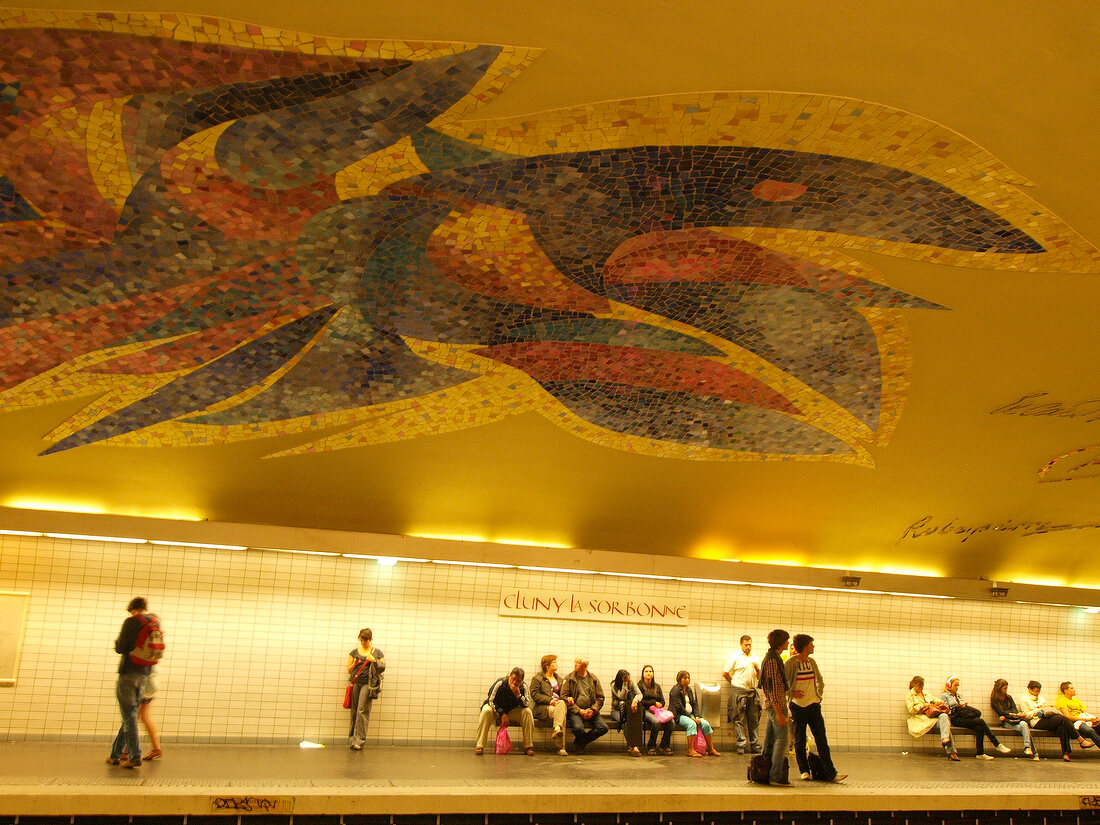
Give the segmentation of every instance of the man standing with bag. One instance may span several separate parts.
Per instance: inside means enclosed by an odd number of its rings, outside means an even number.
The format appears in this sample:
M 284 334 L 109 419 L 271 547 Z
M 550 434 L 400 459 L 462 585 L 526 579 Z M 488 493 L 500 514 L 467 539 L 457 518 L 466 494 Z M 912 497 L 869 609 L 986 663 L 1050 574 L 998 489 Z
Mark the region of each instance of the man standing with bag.
M 734 654 L 726 664 L 722 676 L 730 685 L 730 695 L 728 709 L 728 721 L 734 724 L 737 754 L 745 754 L 747 739 L 751 754 L 756 754 L 762 752 L 758 740 L 761 709 L 757 687 L 761 670 L 760 658 L 751 653 L 752 647 L 752 637 L 744 634 L 740 640 L 740 651 Z
M 138 722 L 138 712 L 143 696 L 145 681 L 151 670 L 151 666 L 138 664 L 131 659 L 131 655 L 138 643 L 138 637 L 148 621 L 142 618 L 148 607 L 146 598 L 134 597 L 127 606 L 130 615 L 124 622 L 115 643 L 115 649 L 121 656 L 116 687 L 116 695 L 123 720 L 106 762 L 110 764 L 132 769 L 140 768 L 142 760 Z M 128 758 L 121 757 L 125 748 Z
M 498 718 L 502 725 L 505 718 L 512 722 L 521 726 L 524 742 L 525 754 L 532 757 L 535 753 L 533 743 L 534 721 L 528 687 L 524 680 L 526 671 L 517 666 L 512 669 L 508 676 L 496 680 L 490 688 L 480 711 L 474 754 L 482 756 L 490 727 Z
M 787 693 L 788 687 L 783 664 L 779 654 L 786 646 L 790 637 L 788 632 L 782 629 L 775 629 L 768 634 L 769 650 L 762 663 L 760 685 L 765 697 L 766 725 L 762 756 L 770 758 L 769 785 L 789 787 L 791 783 L 786 779 L 787 769 L 786 759 L 787 741 Z
M 796 634 L 793 640 L 795 655 L 788 659 L 785 670 L 785 676 L 789 686 L 791 699 L 790 712 L 794 721 L 796 758 L 803 780 L 816 779 L 827 781 L 841 781 L 847 776 L 838 773 L 832 762 L 821 707 L 823 697 L 824 681 L 817 664 L 811 655 L 814 651 L 813 638 L 806 634 Z M 821 776 L 813 775 L 807 755 L 806 731 L 807 725 L 812 733 L 820 761 Z

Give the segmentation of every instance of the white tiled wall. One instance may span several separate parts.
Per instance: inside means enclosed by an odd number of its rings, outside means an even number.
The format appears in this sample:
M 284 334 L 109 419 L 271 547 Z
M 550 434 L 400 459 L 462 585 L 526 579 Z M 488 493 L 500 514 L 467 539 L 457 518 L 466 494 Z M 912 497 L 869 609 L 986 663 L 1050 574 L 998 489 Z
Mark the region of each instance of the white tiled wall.
M 108 740 L 118 726 L 113 645 L 131 596 L 144 594 L 167 628 L 168 654 L 158 669 L 160 693 L 153 707 L 166 742 L 282 743 L 309 740 L 342 744 L 347 733 L 348 713 L 341 708 L 347 656 L 361 627 L 370 626 L 389 663 L 383 693 L 373 712 L 371 738 L 381 741 L 470 742 L 478 704 L 491 681 L 518 663 L 533 674 L 543 653 L 556 652 L 567 670 L 575 654 L 585 654 L 606 687 L 620 666 L 638 675 L 643 664 L 653 664 L 667 694 L 678 669 L 688 669 L 696 680 L 714 682 L 742 632 L 751 634 L 761 655 L 771 627 L 811 633 L 826 682 L 825 711 L 831 742 L 842 749 L 912 749 L 915 743 L 905 732 L 903 702 L 909 677 L 919 672 L 937 692 L 948 675 L 960 676 L 963 696 L 985 709 L 992 679 L 1004 676 L 1018 697 L 1029 678 L 1039 678 L 1052 699 L 1061 680 L 1074 680 L 1086 704 L 1100 708 L 1100 663 L 1093 654 L 1100 616 L 1064 607 L 704 584 L 414 563 L 385 568 L 369 560 L 251 551 L 228 551 L 0 536 L 0 588 L 32 594 L 16 686 L 0 688 L 0 740 Z M 691 623 L 683 628 L 497 616 L 502 587 L 685 596 L 690 600 Z

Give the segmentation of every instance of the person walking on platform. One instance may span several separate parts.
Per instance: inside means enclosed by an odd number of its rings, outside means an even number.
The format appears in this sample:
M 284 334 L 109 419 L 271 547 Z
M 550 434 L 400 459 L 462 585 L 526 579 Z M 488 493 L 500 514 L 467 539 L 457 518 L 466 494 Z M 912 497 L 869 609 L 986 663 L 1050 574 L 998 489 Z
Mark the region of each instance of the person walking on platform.
M 122 722 L 107 760 L 110 764 L 132 769 L 141 768 L 142 756 L 138 726 L 138 715 L 146 679 L 151 671 L 151 666 L 136 663 L 131 656 L 138 643 L 138 637 L 147 622 L 143 617 L 149 605 L 144 597 L 134 597 L 127 606 L 130 616 L 124 621 L 114 647 L 120 658 L 116 694 L 122 718 Z M 123 758 L 124 749 L 127 755 Z

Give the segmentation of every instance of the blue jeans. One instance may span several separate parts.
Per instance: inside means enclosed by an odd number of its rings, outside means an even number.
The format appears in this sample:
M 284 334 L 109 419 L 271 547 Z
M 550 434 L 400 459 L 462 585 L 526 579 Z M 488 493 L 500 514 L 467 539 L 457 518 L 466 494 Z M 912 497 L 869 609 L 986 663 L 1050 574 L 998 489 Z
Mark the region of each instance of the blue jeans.
M 1025 749 L 1032 746 L 1030 728 L 1027 722 L 1022 720 L 1012 720 L 1006 719 L 1003 723 L 1004 727 L 1015 730 L 1021 734 L 1023 741 L 1023 746 Z
M 137 714 L 142 699 L 146 676 L 140 673 L 128 672 L 119 675 L 116 689 L 116 693 L 122 717 L 122 724 L 114 741 L 110 755 L 111 759 L 120 759 L 124 748 L 128 751 L 128 760 L 134 764 L 141 764 L 141 750 Z
M 779 784 L 782 780 L 782 769 L 783 763 L 786 758 L 788 731 L 787 726 L 778 724 L 777 714 L 774 707 L 769 705 L 766 709 L 766 719 L 763 752 L 771 757 L 770 783 Z
M 567 723 L 574 736 L 574 742 L 577 747 L 583 748 L 593 741 L 608 733 L 609 728 L 598 712 L 587 720 L 583 719 L 577 711 L 571 708 L 567 716 Z M 585 730 L 589 726 L 592 730 Z

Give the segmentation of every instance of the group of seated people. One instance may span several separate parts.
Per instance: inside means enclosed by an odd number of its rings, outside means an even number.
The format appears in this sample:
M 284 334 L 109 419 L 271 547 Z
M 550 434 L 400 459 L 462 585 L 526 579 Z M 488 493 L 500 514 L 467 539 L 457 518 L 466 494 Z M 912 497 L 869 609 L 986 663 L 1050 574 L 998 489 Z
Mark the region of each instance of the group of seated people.
M 602 683 L 588 668 L 588 658 L 576 657 L 573 671 L 561 678 L 558 674 L 558 656 L 549 653 L 541 659 L 541 671 L 526 684 L 524 670 L 518 667 L 493 683 L 481 705 L 474 753 L 483 755 L 490 727 L 505 720 L 521 727 L 525 754 L 534 755 L 533 734 L 536 721 L 552 727 L 552 737 L 560 755 L 567 755 L 564 736 L 567 726 L 572 734 L 575 753 L 584 753 L 587 745 L 609 732 L 610 728 L 600 714 L 606 701 Z M 671 735 L 677 725 L 684 730 L 688 739 L 688 756 L 721 756 L 713 744 L 713 731 L 710 724 L 700 713 L 700 707 L 691 685 L 691 674 L 681 669 L 666 699 L 663 689 L 655 680 L 653 666 L 642 667 L 641 679 L 635 682 L 628 671 L 619 669 L 611 685 L 611 725 L 624 733 L 631 756 L 641 756 L 645 729 L 649 731 L 647 754 L 673 754 Z M 700 732 L 706 747 L 698 751 L 693 745 Z
M 1008 683 L 1004 678 L 995 680 L 990 697 L 990 709 L 999 725 L 1019 732 L 1023 738 L 1024 754 L 1038 760 L 1038 749 L 1032 744 L 1031 729 L 1051 731 L 1059 737 L 1063 761 L 1070 761 L 1071 745 L 1075 738 L 1083 750 L 1100 744 L 1097 717 L 1090 713 L 1076 696 L 1076 689 L 1072 682 L 1062 682 L 1059 687 L 1059 695 L 1051 705 L 1041 694 L 1042 685 L 1034 680 L 1028 682 L 1026 693 L 1018 703 L 1007 691 Z M 959 693 L 960 681 L 957 677 L 949 677 L 939 698 L 925 696 L 923 676 L 915 676 L 910 681 L 907 699 L 908 729 L 912 736 L 919 738 L 936 726 L 948 759 L 960 761 L 951 733 L 952 726 L 970 729 L 975 732 L 977 759 L 993 759 L 983 750 L 986 738 L 1000 753 L 1008 753 L 1012 750 L 999 741 L 978 709 L 963 700 Z

